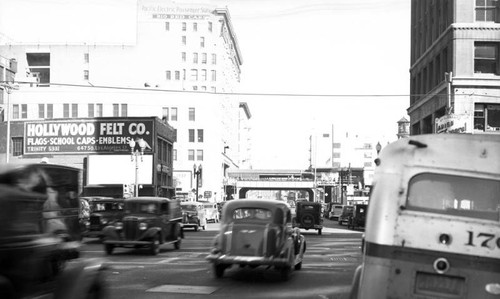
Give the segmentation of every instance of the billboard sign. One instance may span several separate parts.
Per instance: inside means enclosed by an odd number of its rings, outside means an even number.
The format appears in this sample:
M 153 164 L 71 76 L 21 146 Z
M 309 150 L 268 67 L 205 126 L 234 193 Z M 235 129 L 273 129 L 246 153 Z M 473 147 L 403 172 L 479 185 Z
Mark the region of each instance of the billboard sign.
M 463 114 L 449 114 L 435 120 L 435 133 L 470 133 L 470 124 L 468 127 L 467 125 L 470 121 L 470 116 Z
M 87 118 L 85 119 L 53 120 L 30 122 L 25 122 L 24 133 L 24 155 L 39 154 L 78 154 L 101 153 L 123 153 L 130 152 L 129 141 L 134 140 L 143 139 L 146 143 L 145 153 L 152 152 L 153 138 L 154 119 L 122 118 L 111 119 L 109 118 Z

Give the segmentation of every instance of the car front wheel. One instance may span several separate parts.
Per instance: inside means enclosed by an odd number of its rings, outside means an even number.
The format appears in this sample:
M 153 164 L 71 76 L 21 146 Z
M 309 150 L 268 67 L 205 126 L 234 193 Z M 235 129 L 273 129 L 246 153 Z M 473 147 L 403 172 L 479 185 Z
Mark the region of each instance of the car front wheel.
M 110 244 L 105 244 L 105 251 L 107 255 L 112 255 L 114 249 L 114 245 Z
M 214 271 L 216 278 L 222 278 L 225 270 L 225 266 L 221 264 L 214 264 Z
M 152 255 L 157 255 L 159 253 L 160 249 L 160 239 L 158 234 L 157 233 L 154 237 L 152 242 L 150 246 L 150 251 Z

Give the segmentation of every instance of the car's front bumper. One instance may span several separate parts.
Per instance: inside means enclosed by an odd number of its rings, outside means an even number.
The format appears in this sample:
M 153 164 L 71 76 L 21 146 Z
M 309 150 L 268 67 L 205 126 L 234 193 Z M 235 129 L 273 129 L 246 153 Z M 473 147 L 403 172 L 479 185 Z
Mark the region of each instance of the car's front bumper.
M 267 257 L 245 256 L 235 256 L 224 254 L 210 254 L 205 258 L 209 261 L 216 264 L 236 264 L 258 266 L 264 266 L 262 265 L 271 266 L 275 266 L 280 267 L 287 266 L 291 266 L 288 258 L 284 257 Z

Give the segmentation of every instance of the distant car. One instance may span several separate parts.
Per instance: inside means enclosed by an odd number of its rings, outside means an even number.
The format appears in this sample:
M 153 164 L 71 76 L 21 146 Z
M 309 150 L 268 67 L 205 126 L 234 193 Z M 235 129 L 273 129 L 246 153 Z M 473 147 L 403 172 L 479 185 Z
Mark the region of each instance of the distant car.
M 82 234 L 86 237 L 96 237 L 103 238 L 103 228 L 109 225 L 112 225 L 116 222 L 122 220 L 124 212 L 124 198 L 100 197 L 80 197 L 88 202 L 90 208 L 90 212 L 89 219 L 87 223 L 86 228 Z
M 367 204 L 355 204 L 353 207 L 353 212 L 351 216 L 349 218 L 347 226 L 351 229 L 361 228 L 365 228 L 366 217 L 368 206 Z
M 125 213 L 122 221 L 117 222 L 104 228 L 104 238 L 103 242 L 105 251 L 108 255 L 112 254 L 115 247 L 140 248 L 142 247 L 149 248 L 151 254 L 156 255 L 159 253 L 161 244 L 173 244 L 175 249 L 179 249 L 183 235 L 182 230 L 182 214 L 179 200 L 160 197 L 133 197 L 125 199 Z
M 306 241 L 298 228 L 293 228 L 291 224 L 291 213 L 289 205 L 285 202 L 274 200 L 262 200 L 241 199 L 229 201 L 224 204 L 219 234 L 214 238 L 214 246 L 207 258 L 213 265 L 214 273 L 217 278 L 221 278 L 225 270 L 233 265 L 256 267 L 261 266 L 273 267 L 280 272 L 281 277 L 286 281 L 294 268 L 296 271 L 301 269 L 304 253 L 306 249 Z
M 207 221 L 206 223 L 205 209 L 202 203 L 193 201 L 186 201 L 182 202 L 181 201 L 182 219 L 183 228 L 193 228 L 196 232 L 199 228 L 206 229 Z
M 331 220 L 338 220 L 338 219 L 342 212 L 344 205 L 338 204 L 332 204 L 330 208 L 330 210 L 328 218 Z
M 313 229 L 317 230 L 318 234 L 321 235 L 323 226 L 322 208 L 322 204 L 318 202 L 302 201 L 296 201 L 295 216 L 293 220 L 293 227 L 296 227 L 306 229 L 306 230 Z
M 341 225 L 347 225 L 349 220 L 349 217 L 353 215 L 353 211 L 354 207 L 350 205 L 345 205 L 347 206 L 343 206 L 342 211 L 339 217 L 338 218 L 338 224 Z
M 212 202 L 202 202 L 203 205 L 205 210 L 205 216 L 207 220 L 208 221 L 206 222 L 211 221 L 214 223 L 219 222 L 219 213 L 218 208 L 216 203 Z

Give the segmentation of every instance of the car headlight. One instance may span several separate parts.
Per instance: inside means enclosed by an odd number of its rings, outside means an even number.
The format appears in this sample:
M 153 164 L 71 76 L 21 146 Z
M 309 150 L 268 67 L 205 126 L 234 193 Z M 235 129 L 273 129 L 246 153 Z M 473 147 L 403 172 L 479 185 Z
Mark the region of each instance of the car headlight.
M 146 230 L 147 228 L 147 223 L 143 223 L 143 222 L 139 224 L 139 230 Z
M 121 222 L 116 222 L 115 224 L 115 228 L 119 230 L 123 229 L 123 223 Z
M 108 220 L 106 219 L 101 219 L 101 224 L 105 224 L 104 225 L 108 223 Z

